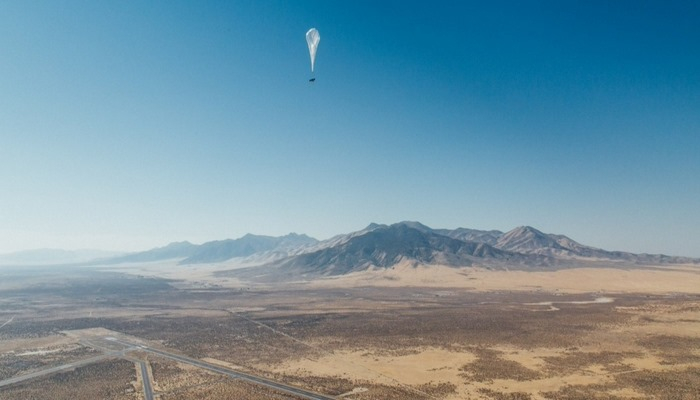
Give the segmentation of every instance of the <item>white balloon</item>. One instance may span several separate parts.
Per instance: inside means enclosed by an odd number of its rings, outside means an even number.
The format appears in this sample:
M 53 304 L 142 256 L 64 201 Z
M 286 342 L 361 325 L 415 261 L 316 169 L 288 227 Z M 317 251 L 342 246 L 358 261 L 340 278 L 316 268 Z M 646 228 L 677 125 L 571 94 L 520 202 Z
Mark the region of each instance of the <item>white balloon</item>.
M 306 34 L 306 40 L 308 45 L 311 62 L 311 71 L 314 72 L 314 67 L 317 49 L 318 45 L 320 41 L 320 34 L 316 28 L 311 28 Z

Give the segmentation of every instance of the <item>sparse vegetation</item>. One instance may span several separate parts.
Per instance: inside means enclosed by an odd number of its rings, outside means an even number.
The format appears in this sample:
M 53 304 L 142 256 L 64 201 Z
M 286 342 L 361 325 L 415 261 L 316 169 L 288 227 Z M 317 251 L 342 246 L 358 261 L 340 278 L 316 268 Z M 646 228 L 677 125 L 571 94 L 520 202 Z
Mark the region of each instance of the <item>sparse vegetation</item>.
M 83 367 L 77 368 L 73 371 L 59 373 L 43 379 L 37 379 L 6 388 L 0 388 L 0 399 L 15 399 L 38 400 L 44 399 L 61 400 L 91 400 L 98 399 L 121 400 L 133 400 L 140 399 L 141 395 L 136 392 L 132 384 L 136 379 L 136 373 L 133 363 L 125 360 L 112 360 L 98 363 Z
M 99 353 L 90 348 L 78 345 L 71 345 L 60 347 L 51 347 L 32 352 L 16 352 L 0 354 L 0 380 L 9 378 L 17 375 L 55 366 L 96 355 Z
M 612 385 L 567 385 L 555 392 L 546 392 L 542 395 L 549 400 L 629 400 L 629 398 L 613 395 L 609 392 L 618 386 Z
M 230 379 L 219 380 L 208 384 L 192 385 L 185 389 L 160 395 L 160 399 L 165 400 L 186 400 L 197 399 L 218 400 L 241 399 L 261 399 L 298 400 L 301 398 L 284 393 L 281 393 L 268 388 L 242 381 Z
M 700 367 L 696 367 L 667 371 L 658 371 L 644 370 L 626 374 L 621 374 L 616 376 L 616 381 L 620 387 L 632 387 L 641 393 L 651 396 L 655 399 L 664 400 L 683 400 L 700 399 Z
M 475 348 L 472 351 L 479 356 L 477 360 L 462 367 L 461 370 L 467 372 L 463 375 L 468 381 L 473 380 L 479 382 L 487 382 L 496 379 L 510 379 L 518 381 L 532 380 L 541 377 L 540 373 L 527 368 L 517 362 L 501 358 L 498 351 L 482 348 Z
M 700 363 L 700 337 L 675 336 L 663 335 L 654 335 L 645 338 L 639 341 L 640 345 L 659 355 L 663 359 L 662 363 L 668 365 L 689 364 Z
M 490 399 L 499 400 L 529 400 L 532 398 L 529 394 L 522 392 L 512 392 L 508 393 L 500 392 L 494 390 L 488 389 L 482 389 L 484 388 L 478 390 L 479 393 L 486 396 Z
M 550 374 L 559 375 L 564 375 L 583 370 L 593 365 L 600 365 L 606 368 L 626 370 L 621 362 L 625 357 L 636 356 L 640 356 L 640 353 L 636 353 L 627 354 L 619 352 L 606 351 L 600 352 L 590 352 L 574 351 L 572 352 L 567 352 L 560 356 L 543 358 L 547 364 L 546 369 Z
M 698 297 L 618 296 L 614 304 L 567 305 L 561 301 L 578 300 L 584 296 L 556 296 L 544 293 L 478 293 L 460 290 L 385 288 L 242 290 L 221 289 L 177 290 L 146 280 L 128 280 L 135 285 L 127 294 L 104 286 L 96 299 L 79 296 L 83 286 L 40 291 L 2 293 L 4 310 L 13 310 L 14 320 L 0 331 L 0 343 L 17 343 L 0 349 L 0 380 L 98 354 L 76 342 L 53 345 L 31 345 L 65 337 L 60 331 L 100 327 L 127 334 L 196 358 L 213 358 L 244 371 L 310 390 L 335 396 L 350 392 L 348 399 L 366 400 L 474 398 L 502 400 L 529 400 L 536 394 L 549 399 L 615 399 L 619 398 L 700 399 L 700 334 L 692 336 L 692 323 L 700 330 Z M 141 396 L 133 362 L 111 361 L 0 388 L 0 398 L 79 398 L 75 393 L 88 393 L 95 398 L 132 399 Z M 153 371 L 153 384 L 163 400 L 246 398 L 252 400 L 294 398 L 265 388 L 136 351 L 134 357 L 146 357 Z M 392 368 L 393 361 L 423 358 L 427 348 L 438 354 L 456 354 L 453 365 L 439 360 L 410 372 Z M 528 304 L 557 300 L 557 312 L 547 312 Z M 554 380 L 562 384 L 549 390 L 540 390 L 537 383 Z M 673 322 L 683 320 L 685 334 L 674 334 Z M 342 354 L 353 354 L 353 360 L 345 360 Z M 22 318 L 23 313 L 32 313 L 33 318 Z

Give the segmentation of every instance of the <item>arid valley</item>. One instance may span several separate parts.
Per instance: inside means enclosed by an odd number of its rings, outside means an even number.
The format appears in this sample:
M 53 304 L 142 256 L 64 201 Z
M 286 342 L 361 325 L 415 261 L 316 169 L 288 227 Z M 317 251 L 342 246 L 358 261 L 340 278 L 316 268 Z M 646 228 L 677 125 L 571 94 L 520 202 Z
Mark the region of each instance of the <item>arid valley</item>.
M 283 284 L 248 283 L 214 272 L 222 266 L 185 266 L 164 262 L 109 266 L 5 270 L 0 287 L 0 391 L 1 399 L 306 399 L 695 399 L 700 398 L 700 269 L 692 265 L 667 265 L 659 267 L 574 269 L 551 271 L 510 271 L 401 264 L 393 268 Z M 153 397 L 144 393 L 144 372 Z M 191 360 L 202 361 L 205 367 L 192 364 Z

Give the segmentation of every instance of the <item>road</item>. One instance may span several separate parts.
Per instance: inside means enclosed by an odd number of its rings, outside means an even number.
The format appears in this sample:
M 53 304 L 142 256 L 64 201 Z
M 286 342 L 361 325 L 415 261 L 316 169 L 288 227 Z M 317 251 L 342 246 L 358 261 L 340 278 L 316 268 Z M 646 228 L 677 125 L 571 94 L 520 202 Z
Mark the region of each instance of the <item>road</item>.
M 115 356 L 113 353 L 108 353 L 62 365 L 30 373 L 0 381 L 0 387 L 6 386 L 27 380 L 63 371 L 92 364 Z
M 145 362 L 139 361 L 138 363 L 140 367 L 143 382 L 144 396 L 145 400 L 154 400 L 154 397 L 152 388 L 150 378 L 148 374 L 148 370 Z
M 22 382 L 28 380 L 80 367 L 99 362 L 112 357 L 126 358 L 139 365 L 143 381 L 144 396 L 145 400 L 154 400 L 154 396 L 150 379 L 148 372 L 146 363 L 142 361 L 132 359 L 125 357 L 124 351 L 111 352 L 62 365 L 26 374 L 0 381 L 0 387 L 6 386 Z
M 11 317 L 11 318 L 1 325 L 0 324 L 0 328 L 2 328 L 12 322 L 14 318 L 14 316 Z
M 105 352 L 101 355 L 30 373 L 0 381 L 0 387 L 6 386 L 47 375 L 57 373 L 84 366 L 110 358 L 122 358 L 133 362 L 139 365 L 142 377 L 145 400 L 155 400 L 146 362 L 128 356 L 127 353 L 133 351 L 143 351 L 204 369 L 230 377 L 273 389 L 284 393 L 291 394 L 309 400 L 332 400 L 336 398 L 327 396 L 291 386 L 262 377 L 245 373 L 207 362 L 134 343 L 130 343 L 113 337 L 106 337 L 106 344 L 115 343 L 126 347 L 119 349 L 112 348 L 118 346 L 107 346 L 98 344 L 91 340 L 82 339 L 80 343 Z
M 139 347 L 141 350 L 180 362 L 191 365 L 234 378 L 239 379 L 270 388 L 286 393 L 295 395 L 310 400 L 333 400 L 334 398 L 305 390 L 274 381 L 258 376 L 247 374 L 214 364 L 152 348 L 119 340 L 114 341 L 129 347 Z

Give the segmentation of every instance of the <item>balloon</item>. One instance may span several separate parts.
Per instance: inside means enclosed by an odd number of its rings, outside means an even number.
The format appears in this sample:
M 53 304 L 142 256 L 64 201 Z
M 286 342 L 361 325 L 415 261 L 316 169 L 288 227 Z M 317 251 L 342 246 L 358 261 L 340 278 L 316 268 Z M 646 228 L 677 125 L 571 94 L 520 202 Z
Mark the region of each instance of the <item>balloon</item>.
M 311 70 L 313 73 L 318 43 L 319 45 L 320 39 L 320 35 L 317 29 L 311 28 L 306 34 L 306 40 L 308 45 L 311 62 Z

